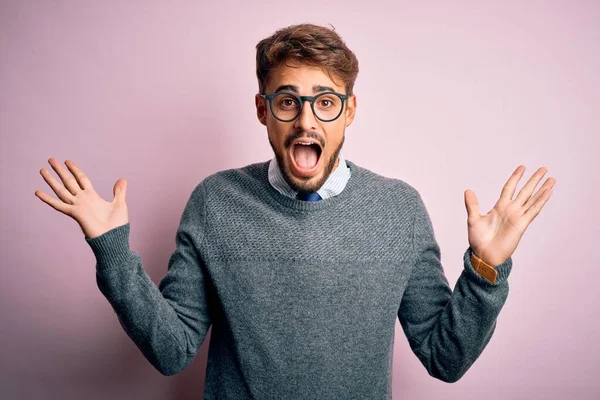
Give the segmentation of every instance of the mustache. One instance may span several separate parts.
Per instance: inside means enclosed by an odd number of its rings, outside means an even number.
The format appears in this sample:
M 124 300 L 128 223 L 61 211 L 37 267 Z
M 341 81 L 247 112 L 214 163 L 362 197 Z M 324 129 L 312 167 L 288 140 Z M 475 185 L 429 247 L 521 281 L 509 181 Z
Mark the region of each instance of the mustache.
M 317 140 L 320 144 L 323 149 L 325 148 L 325 142 L 323 138 L 315 132 L 311 131 L 299 131 L 294 133 L 287 138 L 284 143 L 284 148 L 289 148 L 294 140 L 296 140 L 302 138 L 309 138 Z

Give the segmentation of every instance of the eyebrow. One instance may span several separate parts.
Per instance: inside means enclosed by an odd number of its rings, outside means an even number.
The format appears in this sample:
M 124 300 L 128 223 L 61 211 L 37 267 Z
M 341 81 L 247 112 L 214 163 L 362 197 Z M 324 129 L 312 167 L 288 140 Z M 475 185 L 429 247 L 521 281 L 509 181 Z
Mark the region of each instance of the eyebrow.
M 299 93 L 298 87 L 294 85 L 280 85 L 275 91 L 275 92 L 284 91 L 290 91 L 297 94 Z M 312 88 L 314 94 L 315 93 L 329 91 L 335 92 L 336 91 L 332 88 L 327 86 L 318 85 L 314 85 Z

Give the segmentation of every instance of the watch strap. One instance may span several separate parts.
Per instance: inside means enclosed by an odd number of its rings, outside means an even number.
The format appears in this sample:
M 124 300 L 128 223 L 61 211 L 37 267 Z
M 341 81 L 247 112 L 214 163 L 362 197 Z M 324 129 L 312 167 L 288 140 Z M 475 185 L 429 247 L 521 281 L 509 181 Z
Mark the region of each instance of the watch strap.
M 484 261 L 472 252 L 471 256 L 471 260 L 474 270 L 481 276 L 486 279 L 489 283 L 495 284 L 497 279 L 498 273 L 496 269 L 491 265 L 490 265 Z

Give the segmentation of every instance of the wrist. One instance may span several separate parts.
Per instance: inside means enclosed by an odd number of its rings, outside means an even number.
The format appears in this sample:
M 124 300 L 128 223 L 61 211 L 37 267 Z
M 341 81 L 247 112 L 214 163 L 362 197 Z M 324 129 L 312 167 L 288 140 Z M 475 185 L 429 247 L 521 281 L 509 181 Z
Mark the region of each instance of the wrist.
M 482 259 L 472 250 L 471 257 L 471 262 L 475 271 L 481 276 L 493 284 L 497 281 L 498 273 L 494 266 L 488 263 Z

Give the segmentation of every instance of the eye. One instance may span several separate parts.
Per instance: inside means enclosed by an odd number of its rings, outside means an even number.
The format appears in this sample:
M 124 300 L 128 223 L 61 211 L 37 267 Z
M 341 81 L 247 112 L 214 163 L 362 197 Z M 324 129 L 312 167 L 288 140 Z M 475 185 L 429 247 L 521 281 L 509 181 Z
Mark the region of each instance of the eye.
M 282 100 L 282 105 L 285 106 L 289 107 L 294 105 L 295 103 L 296 102 L 292 99 L 289 98 L 287 99 Z
M 297 99 L 294 98 L 289 96 L 284 96 L 282 95 L 277 98 L 275 104 L 276 102 L 277 107 L 284 109 L 293 109 L 297 108 L 297 103 L 298 105 Z
M 318 104 L 317 104 L 319 108 L 324 110 L 326 109 L 337 108 L 339 101 L 335 98 L 332 96 L 327 95 L 329 96 L 320 97 L 318 100 Z

